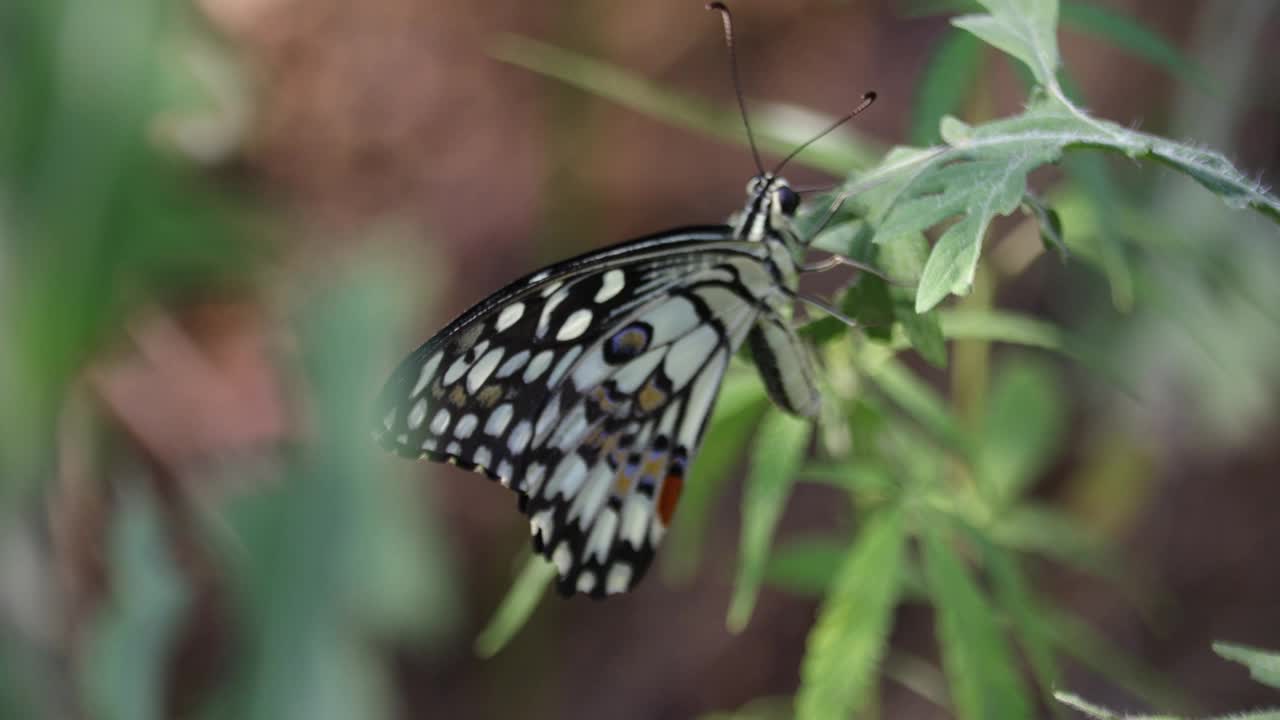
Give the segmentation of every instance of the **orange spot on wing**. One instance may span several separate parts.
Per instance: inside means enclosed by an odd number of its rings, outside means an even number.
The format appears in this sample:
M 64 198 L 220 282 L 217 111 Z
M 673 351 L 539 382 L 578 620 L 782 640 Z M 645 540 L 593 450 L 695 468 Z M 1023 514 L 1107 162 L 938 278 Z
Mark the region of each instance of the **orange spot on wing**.
M 660 518 L 664 524 L 669 526 L 683 487 L 683 478 L 676 474 L 668 474 L 665 479 L 659 497 L 657 509 Z

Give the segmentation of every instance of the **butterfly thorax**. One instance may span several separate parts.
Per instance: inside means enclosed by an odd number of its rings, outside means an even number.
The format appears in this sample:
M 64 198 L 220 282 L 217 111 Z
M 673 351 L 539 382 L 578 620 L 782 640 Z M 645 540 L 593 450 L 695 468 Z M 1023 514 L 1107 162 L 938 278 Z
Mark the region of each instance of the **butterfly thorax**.
M 799 196 L 784 179 L 771 173 L 765 173 L 751 179 L 747 186 L 748 200 L 743 210 L 732 221 L 735 238 L 750 242 L 758 242 L 768 246 L 769 262 L 776 274 L 778 283 L 794 291 L 798 284 L 797 263 L 803 254 L 804 246 L 794 228 L 794 217 L 799 205 Z

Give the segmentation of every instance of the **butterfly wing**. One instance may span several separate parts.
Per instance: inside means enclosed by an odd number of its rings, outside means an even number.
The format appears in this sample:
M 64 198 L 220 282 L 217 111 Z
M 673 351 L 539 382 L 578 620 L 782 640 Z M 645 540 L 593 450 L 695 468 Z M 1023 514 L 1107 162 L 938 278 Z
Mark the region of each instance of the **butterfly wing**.
M 487 474 L 520 493 L 520 508 L 529 515 L 536 549 L 556 564 L 561 592 L 601 595 L 628 590 L 643 576 L 669 523 L 727 364 L 778 287 L 761 244 L 727 240 L 728 228 L 714 227 L 679 231 L 576 258 L 511 284 L 463 315 L 407 358 L 390 378 L 379 400 L 375 433 L 385 446 L 403 455 L 450 462 Z

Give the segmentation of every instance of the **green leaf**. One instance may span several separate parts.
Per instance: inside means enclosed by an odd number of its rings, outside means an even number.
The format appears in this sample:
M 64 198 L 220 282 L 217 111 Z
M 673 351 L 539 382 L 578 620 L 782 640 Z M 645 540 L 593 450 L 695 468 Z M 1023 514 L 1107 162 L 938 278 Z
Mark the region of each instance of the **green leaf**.
M 942 310 L 939 315 L 943 335 L 947 338 L 979 339 L 1038 348 L 1072 355 L 1064 330 L 1050 323 L 1033 317 L 1002 310 L 956 310 Z
M 168 543 L 153 501 L 135 489 L 124 493 L 117 518 L 110 531 L 109 548 L 112 597 L 95 625 L 80 677 L 91 716 L 112 720 L 157 720 L 164 716 L 165 681 L 177 622 L 188 599 L 188 592 L 167 549 Z
M 812 423 L 771 408 L 762 421 L 756 437 L 743 500 L 739 569 L 726 624 L 732 632 L 739 632 L 745 628 L 751 616 L 765 571 L 774 531 L 798 474 L 809 444 Z
M 1247 666 L 1253 679 L 1274 688 L 1280 689 L 1280 653 L 1242 645 L 1220 642 L 1215 642 L 1213 646 L 1214 652 L 1225 659 L 1241 663 Z
M 950 147 L 928 151 L 904 151 L 892 154 L 882 165 L 863 174 L 846 191 L 878 183 L 878 188 L 861 198 L 870 217 L 877 218 L 877 242 L 928 229 L 957 215 L 961 216 L 942 235 L 929 257 L 918 287 L 915 306 L 918 311 L 929 310 L 950 293 L 966 293 L 971 285 L 981 246 L 989 224 L 996 215 L 1007 215 L 1018 207 L 1027 189 L 1027 172 L 1058 159 L 1067 147 L 1101 148 L 1133 158 L 1152 158 L 1190 176 L 1235 209 L 1251 208 L 1280 221 L 1280 201 L 1241 173 L 1221 154 L 1152 136 L 1087 116 L 1064 98 L 1055 86 L 1056 97 L 1039 100 L 1020 115 L 973 127 L 949 117 L 943 121 L 943 135 Z
M 984 720 L 988 718 L 1022 718 L 1032 716 L 1032 703 L 1004 635 L 987 601 L 962 561 L 944 541 L 936 529 L 924 535 L 924 563 L 930 591 L 937 613 L 937 634 L 957 716 L 963 720 Z
M 1044 87 L 1051 85 L 1060 62 L 1056 40 L 1058 0 L 978 0 L 988 11 L 990 15 L 969 15 L 953 19 L 952 24 L 972 33 L 991 45 L 1022 61 Z
M 1059 390 L 1056 376 L 1045 365 L 1023 360 L 1007 363 L 1000 368 L 995 378 L 987 401 L 975 466 L 979 488 L 994 506 L 1002 508 L 1015 501 L 1034 481 L 1052 458 L 1059 444 L 1064 424 L 1065 399 Z
M 1052 645 L 1041 633 L 1037 632 L 1041 611 L 1033 595 L 1023 569 L 1015 556 L 985 541 L 980 541 L 984 552 L 984 560 L 991 577 L 993 590 L 997 601 L 1011 619 L 1016 629 L 1016 637 L 1024 649 L 1040 688 L 1047 696 L 1058 684 L 1058 671 Z
M 772 553 L 766 569 L 766 583 L 798 594 L 809 595 L 821 595 L 826 592 L 849 551 L 848 539 L 822 536 L 816 536 L 791 540 L 779 544 Z
M 991 540 L 1003 547 L 1026 553 L 1032 553 L 1072 568 L 1117 582 L 1132 580 L 1132 575 L 1099 537 L 1080 521 L 1051 505 L 1024 501 L 1008 509 L 986 530 Z
M 663 555 L 663 568 L 669 578 L 688 578 L 695 572 L 700 560 L 702 547 L 714 502 L 720 495 L 731 472 L 735 469 L 762 412 L 768 403 L 757 373 L 744 367 L 742 372 L 731 371 L 723 382 L 710 423 L 689 473 L 672 526 L 664 543 L 668 550 Z
M 511 34 L 503 34 L 491 49 L 491 54 L 498 59 L 556 79 L 674 125 L 699 131 L 709 136 L 746 144 L 740 113 L 736 107 L 713 105 L 703 99 L 663 88 L 622 68 L 529 38 Z M 829 123 L 830 119 L 792 108 L 780 112 L 776 107 L 774 112 L 758 112 L 752 116 L 752 127 L 761 152 L 786 155 Z M 868 166 L 873 159 L 870 143 L 852 139 L 849 131 L 832 134 L 818 141 L 792 162 L 844 176 L 851 168 Z
M 800 720 L 848 717 L 862 710 L 873 688 L 879 663 L 885 652 L 898 594 L 898 581 L 906 537 L 902 514 L 898 508 L 889 508 L 876 513 L 869 519 L 832 582 L 832 586 L 808 638 L 806 653 L 801 670 L 801 685 L 796 700 L 797 716 Z
M 908 233 L 878 245 L 877 264 L 896 284 L 889 287 L 889 294 L 893 301 L 893 316 L 901 326 L 908 341 L 924 360 L 939 368 L 945 368 L 947 363 L 947 350 L 938 315 L 933 311 L 918 314 L 913 307 L 914 292 L 911 288 L 921 276 L 929 254 L 928 244 L 922 233 Z
M 946 403 L 934 389 L 896 360 L 888 358 L 867 369 L 868 376 L 887 397 L 912 416 L 926 429 L 953 449 L 966 456 L 972 453 L 972 440 L 949 410 Z
M 1203 68 L 1185 55 L 1172 43 L 1134 18 L 1123 15 L 1108 7 L 1082 2 L 1064 2 L 1061 9 L 1061 19 L 1064 27 L 1070 27 L 1106 40 L 1118 48 L 1126 51 L 1163 69 L 1173 76 L 1193 84 L 1202 91 L 1208 93 L 1213 92 L 1211 81 Z
M 952 30 L 947 33 L 930 58 L 916 93 L 909 136 L 911 143 L 917 145 L 928 145 L 936 143 L 941 139 L 938 128 L 939 123 L 944 116 L 959 113 L 963 104 L 977 82 L 982 63 L 983 46 L 971 34 Z
M 482 657 L 491 657 L 505 647 L 519 630 L 524 626 L 556 575 L 555 567 L 539 555 L 529 558 L 490 621 L 475 640 L 475 652 Z

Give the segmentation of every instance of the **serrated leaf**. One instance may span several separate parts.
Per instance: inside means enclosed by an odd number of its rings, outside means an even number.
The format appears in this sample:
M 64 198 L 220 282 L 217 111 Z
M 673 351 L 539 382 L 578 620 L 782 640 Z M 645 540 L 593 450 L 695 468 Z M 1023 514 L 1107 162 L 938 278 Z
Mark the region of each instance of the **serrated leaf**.
M 983 241 L 990 222 L 996 215 L 1008 215 L 1018 207 L 1026 190 L 1026 176 L 1031 170 L 1052 160 L 1058 150 L 1028 145 L 1020 152 L 990 159 L 958 163 L 938 172 L 947 174 L 947 189 L 935 196 L 937 205 L 932 212 L 912 221 L 904 216 L 913 210 L 908 205 L 890 214 L 885 223 L 896 228 L 909 227 L 912 232 L 930 227 L 920 223 L 930 221 L 935 225 L 941 212 L 943 218 L 961 211 L 964 217 L 946 230 L 935 246 L 924 268 L 916 294 L 915 311 L 922 313 L 928 311 L 949 294 L 966 295 L 972 286 Z
M 1064 399 L 1058 388 L 1056 376 L 1043 365 L 1024 360 L 1007 363 L 1000 368 L 994 380 L 986 406 L 975 465 L 976 475 L 980 489 L 993 506 L 1002 508 L 1013 502 L 1032 484 L 1051 458 L 1059 443 L 1064 424 Z
M 1009 214 L 1018 206 L 1027 188 L 1027 174 L 1033 169 L 1057 160 L 1065 149 L 1073 147 L 1101 148 L 1136 158 L 1148 157 L 1186 173 L 1233 208 L 1251 208 L 1280 221 L 1280 201 L 1241 173 L 1220 154 L 1155 137 L 1087 116 L 1061 97 L 1038 100 L 1022 114 L 979 126 L 969 126 L 950 118 L 943 123 L 943 136 L 952 146 L 930 152 L 906 152 L 859 177 L 857 185 L 877 180 L 882 186 L 864 196 L 868 216 L 876 220 L 877 243 L 927 229 L 957 215 L 961 218 L 946 230 L 931 253 L 917 289 L 915 309 L 928 311 L 950 293 L 963 294 L 971 287 L 983 239 L 992 218 Z
M 993 46 L 1022 61 L 1033 73 L 1042 85 L 1047 86 L 1054 82 L 1054 76 L 1060 63 L 1056 39 L 1058 0 L 978 0 L 990 15 L 969 15 L 953 19 L 951 23 L 972 33 Z
M 957 716 L 963 720 L 985 720 L 989 718 L 1022 718 L 1031 716 L 1032 704 L 1006 639 L 988 602 L 962 561 L 935 530 L 924 536 L 924 562 L 930 593 L 936 608 L 937 634 Z
M 699 563 L 705 533 L 714 501 L 719 497 L 732 470 L 737 466 L 751 433 L 768 402 L 756 372 L 730 372 L 723 384 L 696 460 L 692 465 L 669 536 L 665 541 L 668 551 L 663 554 L 663 570 L 677 580 L 692 575 Z
M 499 652 L 527 622 L 533 611 L 545 594 L 556 574 L 554 565 L 539 556 L 533 556 L 528 559 L 489 622 L 477 637 L 474 646 L 475 652 L 482 657 L 491 657 Z
M 878 665 L 885 652 L 899 588 L 899 576 L 906 536 L 901 511 L 895 507 L 876 512 L 867 523 L 833 579 L 831 588 L 808 639 L 806 653 L 801 670 L 801 686 L 796 700 L 797 718 L 820 720 L 850 716 L 863 708 L 872 689 Z
M 798 474 L 808 447 L 812 428 L 810 421 L 789 415 L 772 407 L 762 421 L 756 437 L 743 499 L 739 568 L 726 624 L 732 632 L 739 632 L 746 627 L 752 613 L 765 572 L 774 531 Z
M 942 40 L 934 51 L 925 69 L 916 94 L 909 134 L 911 142 L 917 145 L 928 145 L 940 141 L 939 124 L 943 117 L 958 112 L 977 81 L 984 47 L 971 34 L 952 30 Z
M 1248 668 L 1253 679 L 1274 688 L 1280 689 L 1280 653 L 1242 645 L 1220 642 L 1214 642 L 1213 647 L 1214 652 L 1225 659 L 1243 664 Z

